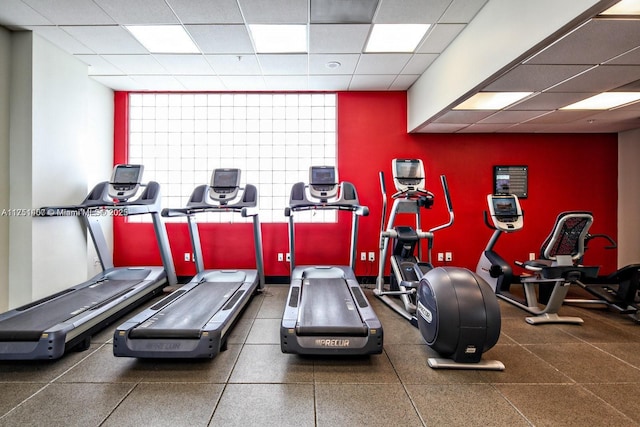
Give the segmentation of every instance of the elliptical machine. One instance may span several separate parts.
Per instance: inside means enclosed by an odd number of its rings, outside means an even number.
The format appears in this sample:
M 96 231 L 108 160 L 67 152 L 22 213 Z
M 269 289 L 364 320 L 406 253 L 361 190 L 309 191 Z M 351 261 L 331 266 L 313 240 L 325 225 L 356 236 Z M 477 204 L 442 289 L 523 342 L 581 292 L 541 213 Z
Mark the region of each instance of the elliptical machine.
M 445 176 L 440 176 L 450 217 L 448 223 L 432 228 L 427 232 L 420 230 L 420 208 L 430 208 L 433 204 L 433 194 L 427 191 L 424 185 L 425 177 L 422 161 L 418 159 L 394 159 L 392 163 L 394 182 L 397 192 L 391 197 L 395 199 L 388 224 L 385 230 L 386 198 L 384 174 L 380 171 L 380 180 L 383 198 L 383 210 L 380 239 L 380 267 L 374 294 L 412 324 L 418 327 L 425 342 L 443 357 L 428 359 L 429 367 L 436 368 L 504 370 L 504 365 L 498 361 L 481 359 L 482 355 L 496 344 L 500 334 L 501 320 L 499 306 L 492 290 L 482 279 L 467 269 L 454 267 L 433 267 L 431 263 L 431 253 L 434 232 L 452 225 L 454 216 Z M 393 251 L 390 257 L 391 269 L 390 290 L 384 289 L 384 264 L 390 239 L 393 243 Z M 395 218 L 398 213 L 410 213 L 415 215 L 416 228 L 400 226 L 394 228 Z M 428 262 L 421 262 L 422 253 L 420 243 L 424 238 L 428 241 Z M 404 305 L 399 305 L 392 297 L 399 297 Z M 414 254 L 418 246 L 418 257 Z

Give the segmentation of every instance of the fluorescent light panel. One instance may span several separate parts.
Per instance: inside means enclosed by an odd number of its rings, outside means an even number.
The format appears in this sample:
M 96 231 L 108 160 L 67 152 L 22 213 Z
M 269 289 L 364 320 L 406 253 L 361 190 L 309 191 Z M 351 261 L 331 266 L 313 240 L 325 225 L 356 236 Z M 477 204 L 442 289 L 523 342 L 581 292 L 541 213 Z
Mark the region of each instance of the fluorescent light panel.
M 137 40 L 151 53 L 200 53 L 198 48 L 183 27 L 179 25 L 133 25 L 126 27 Z
M 605 110 L 631 103 L 636 102 L 640 100 L 640 92 L 605 92 L 607 93 L 602 93 L 564 107 L 560 108 L 562 110 Z
M 414 52 L 416 48 L 430 27 L 430 24 L 374 24 L 365 47 L 365 52 L 369 53 Z
M 640 15 L 640 0 L 622 0 L 616 4 L 608 9 L 601 13 L 601 15 Z
M 255 48 L 257 53 L 303 53 L 307 52 L 307 29 L 306 25 L 249 25 Z
M 474 95 L 453 108 L 455 110 L 499 110 L 504 108 L 532 94 L 534 92 L 479 92 Z

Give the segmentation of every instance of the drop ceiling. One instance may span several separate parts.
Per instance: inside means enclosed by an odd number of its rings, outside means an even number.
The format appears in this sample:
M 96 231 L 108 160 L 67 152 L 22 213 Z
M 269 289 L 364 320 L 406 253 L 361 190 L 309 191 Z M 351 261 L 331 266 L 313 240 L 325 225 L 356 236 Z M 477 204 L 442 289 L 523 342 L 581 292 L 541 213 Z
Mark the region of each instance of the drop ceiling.
M 0 24 L 13 31 L 30 30 L 87 64 L 91 77 L 113 90 L 140 91 L 382 91 L 407 90 L 467 27 L 490 0 L 114 0 L 1 0 L 0 5 Z M 448 133 L 483 132 L 617 132 L 640 127 L 640 102 L 607 111 L 561 111 L 561 107 L 603 91 L 640 91 L 640 20 L 596 17 L 576 23 L 535 52 L 478 85 L 469 88 L 470 94 L 480 91 L 532 91 L 533 95 L 500 111 L 469 111 L 446 108 L 434 115 L 415 131 Z M 248 28 L 249 24 L 276 24 L 306 24 L 308 29 L 308 54 L 257 54 Z M 202 52 L 197 54 L 151 54 L 127 30 L 124 25 L 177 24 L 184 27 Z M 373 23 L 432 24 L 414 53 L 362 53 Z

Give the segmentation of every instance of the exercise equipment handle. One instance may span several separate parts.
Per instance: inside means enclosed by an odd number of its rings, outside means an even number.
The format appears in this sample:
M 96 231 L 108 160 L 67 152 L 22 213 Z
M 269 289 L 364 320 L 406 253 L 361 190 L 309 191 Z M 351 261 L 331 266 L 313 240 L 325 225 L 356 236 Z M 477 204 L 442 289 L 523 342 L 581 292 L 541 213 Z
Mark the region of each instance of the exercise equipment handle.
M 434 232 L 448 227 L 452 225 L 454 221 L 454 213 L 451 200 L 448 186 L 447 181 L 445 175 L 441 175 L 440 178 L 444 193 L 447 206 L 447 209 L 449 213 L 449 221 L 446 223 L 430 229 L 429 232 Z

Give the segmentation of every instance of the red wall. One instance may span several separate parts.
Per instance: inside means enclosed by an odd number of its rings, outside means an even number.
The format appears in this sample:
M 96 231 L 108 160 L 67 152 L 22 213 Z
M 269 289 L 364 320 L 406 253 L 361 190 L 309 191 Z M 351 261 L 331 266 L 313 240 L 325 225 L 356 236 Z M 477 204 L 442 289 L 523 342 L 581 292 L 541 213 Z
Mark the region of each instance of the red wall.
M 340 179 L 355 183 L 362 204 L 369 206 L 370 216 L 361 219 L 357 251 L 378 252 L 380 219 L 382 206 L 378 175 L 381 170 L 385 172 L 388 194 L 392 191 L 391 159 L 398 157 L 415 157 L 423 160 L 427 176 L 427 185 L 437 198 L 432 209 L 422 214 L 423 230 L 445 222 L 448 218 L 439 179 L 440 174 L 446 174 L 455 213 L 454 226 L 436 233 L 433 253 L 451 251 L 454 265 L 473 269 L 492 232 L 483 223 L 483 212 L 486 208 L 486 195 L 492 191 L 492 167 L 498 165 L 529 165 L 529 198 L 521 200 L 525 224 L 523 231 L 501 237 L 496 249 L 508 261 L 525 260 L 530 252 L 538 252 L 558 213 L 564 210 L 590 210 L 596 217 L 591 232 L 617 236 L 617 135 L 610 134 L 407 134 L 406 129 L 406 94 L 402 92 L 347 92 L 338 94 L 338 166 Z M 255 262 L 252 243 L 250 224 L 203 224 L 201 231 L 206 267 L 251 268 Z M 338 224 L 300 225 L 297 229 L 297 264 L 348 263 L 349 214 L 341 214 Z M 128 223 L 117 219 L 114 228 L 114 262 L 118 265 L 161 264 L 151 225 Z M 288 264 L 277 261 L 277 252 L 288 252 L 287 224 L 262 224 L 266 276 L 284 276 L 288 275 Z M 193 265 L 182 260 L 182 253 L 191 251 L 186 224 L 168 224 L 168 231 L 178 275 L 194 274 Z M 118 92 L 116 97 L 114 162 L 126 162 L 126 93 Z M 604 241 L 594 241 L 585 260 L 586 264 L 600 264 L 602 274 L 616 269 L 616 250 L 603 250 Z M 356 271 L 358 275 L 377 275 L 377 264 L 358 261 Z M 237 236 L 231 241 L 215 238 L 219 230 L 224 230 L 224 236 Z

